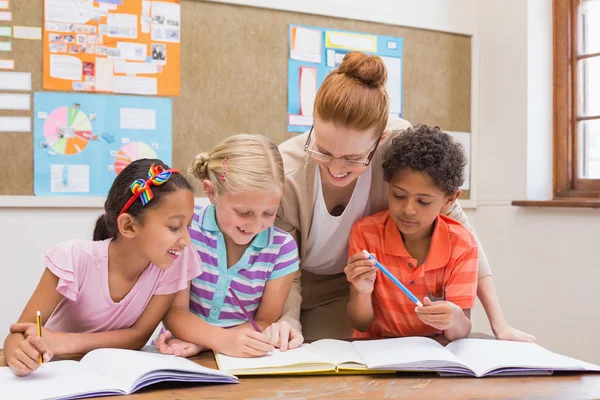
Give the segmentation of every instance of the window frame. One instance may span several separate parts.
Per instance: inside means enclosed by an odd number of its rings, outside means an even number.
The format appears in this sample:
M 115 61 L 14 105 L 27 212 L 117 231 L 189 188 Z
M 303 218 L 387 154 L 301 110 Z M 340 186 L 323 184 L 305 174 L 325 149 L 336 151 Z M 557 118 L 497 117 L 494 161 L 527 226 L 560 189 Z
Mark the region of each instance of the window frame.
M 553 0 L 553 157 L 554 161 L 553 182 L 554 199 L 591 199 L 600 201 L 600 179 L 579 179 L 579 147 L 578 121 L 597 118 L 578 118 L 577 108 L 578 104 L 578 70 L 577 66 L 578 58 L 578 10 L 581 0 Z

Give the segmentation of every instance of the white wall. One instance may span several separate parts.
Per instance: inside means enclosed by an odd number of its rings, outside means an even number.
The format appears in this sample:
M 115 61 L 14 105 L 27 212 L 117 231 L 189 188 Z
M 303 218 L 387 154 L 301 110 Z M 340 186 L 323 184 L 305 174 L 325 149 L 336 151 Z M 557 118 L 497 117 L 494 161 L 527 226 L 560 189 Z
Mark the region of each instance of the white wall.
M 547 195 L 550 187 L 551 133 L 551 0 L 431 0 L 418 2 L 409 0 L 329 1 L 280 2 L 276 0 L 254 0 L 254 5 L 368 20 L 478 35 L 479 51 L 479 106 L 475 121 L 479 123 L 478 159 L 478 208 L 468 212 L 491 263 L 502 306 L 509 321 L 517 327 L 536 335 L 542 345 L 555 351 L 600 364 L 600 343 L 594 340 L 593 332 L 600 328 L 597 313 L 596 283 L 600 281 L 600 270 L 595 268 L 600 255 L 600 247 L 593 246 L 592 238 L 600 238 L 600 212 L 595 210 L 518 208 L 510 206 L 510 200 Z M 62 240 L 75 237 L 86 238 L 90 236 L 93 222 L 101 209 L 56 209 L 0 208 L 0 240 L 3 256 L 0 265 L 0 276 L 5 276 L 0 296 L 0 332 L 4 332 L 17 317 L 42 273 L 38 257 L 45 249 Z M 486 316 L 479 306 L 473 314 L 474 330 L 489 332 Z

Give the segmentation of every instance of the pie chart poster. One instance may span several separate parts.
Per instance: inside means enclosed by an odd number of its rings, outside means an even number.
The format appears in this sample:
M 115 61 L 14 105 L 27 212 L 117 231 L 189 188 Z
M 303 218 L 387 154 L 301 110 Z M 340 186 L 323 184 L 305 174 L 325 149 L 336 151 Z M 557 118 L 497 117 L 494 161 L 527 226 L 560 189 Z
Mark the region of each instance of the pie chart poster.
M 143 158 L 157 158 L 172 166 L 172 102 L 169 98 L 46 92 L 36 92 L 34 96 L 34 193 L 38 196 L 106 196 L 116 176 L 132 161 Z

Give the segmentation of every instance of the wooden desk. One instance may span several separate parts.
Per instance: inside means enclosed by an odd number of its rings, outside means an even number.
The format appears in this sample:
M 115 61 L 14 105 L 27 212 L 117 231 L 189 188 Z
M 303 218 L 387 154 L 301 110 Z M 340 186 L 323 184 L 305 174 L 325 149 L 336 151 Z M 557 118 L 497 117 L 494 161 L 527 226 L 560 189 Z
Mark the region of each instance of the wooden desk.
M 530 399 L 589 399 L 600 398 L 600 374 L 560 374 L 548 377 L 480 378 L 441 378 L 434 374 L 413 374 L 401 373 L 397 375 L 361 375 L 273 377 L 240 378 L 240 384 L 209 385 L 203 386 L 183 386 L 179 384 L 158 385 L 129 396 L 105 397 L 115 399 L 155 400 L 164 399 L 190 400 L 203 399 L 267 400 L 276 399 L 382 399 L 402 398 L 419 399 L 505 399 L 509 398 Z M 209 368 L 217 368 L 212 353 L 204 353 L 191 359 Z M 6 366 L 3 353 L 0 349 L 0 366 Z

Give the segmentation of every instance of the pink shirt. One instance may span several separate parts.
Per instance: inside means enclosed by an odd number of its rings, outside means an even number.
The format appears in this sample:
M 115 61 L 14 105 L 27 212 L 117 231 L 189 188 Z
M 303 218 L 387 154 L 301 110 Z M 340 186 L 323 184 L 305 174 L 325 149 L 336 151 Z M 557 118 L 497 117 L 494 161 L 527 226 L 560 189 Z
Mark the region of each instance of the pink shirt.
M 111 238 L 104 241 L 95 241 L 73 240 L 64 242 L 50 249 L 42 256 L 45 266 L 60 279 L 56 290 L 64 296 L 44 326 L 54 331 L 79 333 L 117 330 L 131 327 L 141 315 L 153 296 L 170 294 L 186 288 L 190 280 L 200 275 L 202 263 L 193 246 L 187 246 L 180 254 L 169 269 L 164 270 L 152 264 L 145 269 L 129 293 L 117 304 L 110 297 L 108 282 L 108 248 Z

